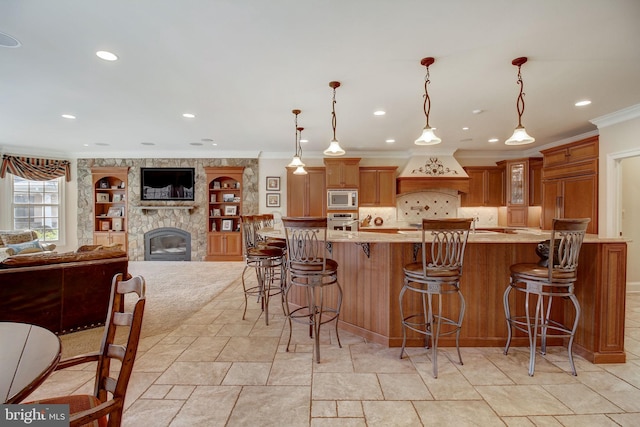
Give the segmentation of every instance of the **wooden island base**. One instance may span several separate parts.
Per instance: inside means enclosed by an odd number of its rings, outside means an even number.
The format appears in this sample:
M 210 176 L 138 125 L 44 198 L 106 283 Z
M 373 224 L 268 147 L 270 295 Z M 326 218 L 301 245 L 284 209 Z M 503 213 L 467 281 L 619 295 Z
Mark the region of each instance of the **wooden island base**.
M 339 263 L 339 278 L 344 294 L 339 327 L 373 342 L 398 348 L 402 342 L 402 329 L 400 319 L 398 296 L 403 284 L 403 266 L 414 260 L 416 244 L 411 242 L 383 242 L 365 243 L 359 241 L 339 241 L 330 243 L 331 257 Z M 574 344 L 574 352 L 594 363 L 625 363 L 624 340 L 626 273 L 626 243 L 622 241 L 584 242 L 580 256 L 578 277 L 575 292 L 583 310 Z M 474 242 L 470 239 L 466 250 L 461 288 L 467 304 L 459 345 L 468 347 L 505 346 L 507 333 L 503 301 L 503 294 L 509 282 L 509 265 L 521 262 L 538 262 L 534 242 Z M 424 336 L 408 331 L 408 346 L 424 346 Z M 556 316 L 573 316 L 573 308 L 564 311 L 563 300 L 555 303 Z M 528 347 L 528 340 L 524 334 L 517 332 L 511 345 Z M 440 337 L 439 346 L 455 346 L 454 336 Z M 522 296 L 518 294 L 514 307 L 524 308 Z M 408 304 L 407 313 L 417 309 L 417 299 Z M 549 345 L 562 345 L 562 338 L 548 341 Z M 291 302 L 296 303 L 300 295 L 291 294 Z

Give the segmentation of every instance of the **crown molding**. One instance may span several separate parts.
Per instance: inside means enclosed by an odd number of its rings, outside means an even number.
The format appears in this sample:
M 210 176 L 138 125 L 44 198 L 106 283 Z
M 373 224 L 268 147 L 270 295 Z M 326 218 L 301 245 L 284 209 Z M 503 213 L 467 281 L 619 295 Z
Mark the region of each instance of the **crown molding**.
M 640 117 L 640 104 L 637 104 L 590 120 L 588 120 L 599 128 L 607 127 L 619 123 Z

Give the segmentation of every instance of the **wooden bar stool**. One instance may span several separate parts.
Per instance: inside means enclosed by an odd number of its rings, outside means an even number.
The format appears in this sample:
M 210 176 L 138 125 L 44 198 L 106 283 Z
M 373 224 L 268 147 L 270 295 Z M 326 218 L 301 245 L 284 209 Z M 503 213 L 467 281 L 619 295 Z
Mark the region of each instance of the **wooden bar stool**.
M 574 286 L 577 279 L 577 271 L 579 254 L 585 233 L 590 219 L 553 219 L 553 228 L 548 249 L 548 260 L 545 266 L 539 264 L 515 264 L 510 267 L 510 283 L 505 291 L 503 299 L 508 330 L 508 336 L 504 352 L 506 356 L 510 345 L 513 328 L 525 332 L 529 339 L 530 356 L 529 365 L 529 375 L 534 376 L 537 338 L 541 338 L 541 354 L 546 354 L 546 337 L 568 337 L 568 355 L 572 374 L 577 375 L 573 359 L 572 348 L 574 338 L 581 312 L 580 305 L 574 293 Z M 572 322 L 564 322 L 564 319 L 552 319 L 552 303 L 555 297 L 571 301 L 576 312 Z M 509 298 L 512 289 L 525 294 L 524 315 L 513 315 Z M 536 298 L 533 318 L 530 312 L 530 299 L 532 295 Z
M 261 242 L 257 237 L 256 218 L 252 215 L 243 215 L 241 219 L 246 264 L 242 274 L 242 282 L 245 300 L 245 305 L 242 319 L 245 319 L 249 296 L 255 296 L 260 304 L 265 316 L 265 324 L 269 325 L 269 301 L 271 297 L 280 294 L 284 313 L 284 299 L 283 295 L 285 250 L 279 247 L 269 245 L 265 242 Z M 251 268 L 255 270 L 257 282 L 255 286 L 248 286 L 245 280 L 245 272 Z
M 321 325 L 335 320 L 335 331 L 339 347 L 341 347 L 338 331 L 338 321 L 343 295 L 342 290 L 337 277 L 338 263 L 331 259 L 326 258 L 327 217 L 308 217 L 298 218 L 286 217 L 282 219 L 284 225 L 287 247 L 287 287 L 285 293 L 285 304 L 286 312 L 289 322 L 289 337 L 286 348 L 288 352 L 292 334 L 292 321 L 309 325 L 310 336 L 314 338 L 315 362 L 320 363 L 320 329 Z M 307 304 L 290 311 L 288 296 L 290 291 L 293 286 L 303 289 Z M 334 288 L 337 294 L 334 298 L 325 298 L 325 290 L 328 286 Z
M 431 341 L 432 353 L 433 375 L 437 379 L 437 360 L 438 338 L 444 335 L 455 334 L 459 362 L 463 364 L 459 348 L 459 337 L 465 310 L 465 301 L 460 289 L 460 279 L 462 272 L 464 255 L 472 218 L 464 219 L 422 219 L 422 261 L 408 264 L 404 268 L 404 285 L 399 295 L 400 311 L 403 330 L 403 339 L 400 358 L 404 355 L 408 329 L 424 334 L 426 346 Z M 408 303 L 404 298 L 407 291 L 418 294 L 421 300 L 421 311 L 405 315 L 404 304 Z M 456 294 L 459 300 L 459 312 L 456 320 L 452 314 L 443 313 L 443 296 Z M 437 309 L 434 310 L 433 297 L 437 295 Z

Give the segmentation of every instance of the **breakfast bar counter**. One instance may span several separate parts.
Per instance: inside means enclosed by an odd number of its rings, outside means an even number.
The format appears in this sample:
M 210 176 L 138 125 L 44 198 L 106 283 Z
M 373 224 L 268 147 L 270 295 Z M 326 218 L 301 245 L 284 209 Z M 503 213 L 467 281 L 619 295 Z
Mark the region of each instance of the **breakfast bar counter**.
M 398 297 L 403 284 L 403 266 L 420 257 L 421 230 L 401 231 L 395 233 L 328 231 L 327 248 L 331 257 L 339 263 L 338 276 L 344 295 L 339 327 L 371 341 L 392 347 L 400 347 L 402 339 Z M 467 303 L 460 339 L 460 346 L 505 346 L 507 329 L 503 304 L 503 294 L 509 282 L 509 266 L 516 263 L 540 261 L 534 250 L 538 243 L 549 238 L 551 233 L 533 229 L 500 231 L 479 230 L 469 235 L 461 281 L 461 291 Z M 595 235 L 586 235 L 581 249 L 575 293 L 581 305 L 582 311 L 574 344 L 574 352 L 594 363 L 625 363 L 624 342 L 624 322 L 626 282 L 626 242 L 622 239 L 602 239 Z M 408 346 L 423 346 L 423 336 L 408 332 L 407 341 Z M 512 341 L 512 346 L 528 346 L 528 338 L 519 332 Z M 573 316 L 573 310 L 564 308 L 562 302 L 554 307 L 558 316 Z M 440 337 L 440 346 L 455 346 L 454 337 Z M 282 230 L 264 230 L 265 235 L 283 237 Z M 301 296 L 291 292 L 290 301 L 295 305 Z M 562 338 L 557 338 L 548 345 L 563 345 Z M 444 299 L 446 310 L 456 310 Z M 408 310 L 416 309 L 418 300 Z

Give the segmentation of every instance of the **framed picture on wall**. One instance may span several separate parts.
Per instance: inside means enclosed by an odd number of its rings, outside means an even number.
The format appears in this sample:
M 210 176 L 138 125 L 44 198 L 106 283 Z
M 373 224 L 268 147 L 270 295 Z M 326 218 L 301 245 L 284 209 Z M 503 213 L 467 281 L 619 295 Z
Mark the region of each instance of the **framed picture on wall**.
M 232 231 L 233 224 L 233 220 L 229 219 L 224 219 L 226 220 L 222 220 L 222 231 Z
M 269 207 L 280 207 L 280 193 L 267 193 L 266 196 L 266 206 Z
M 280 177 L 275 177 L 271 176 L 266 178 L 266 190 L 269 191 L 280 191 Z

